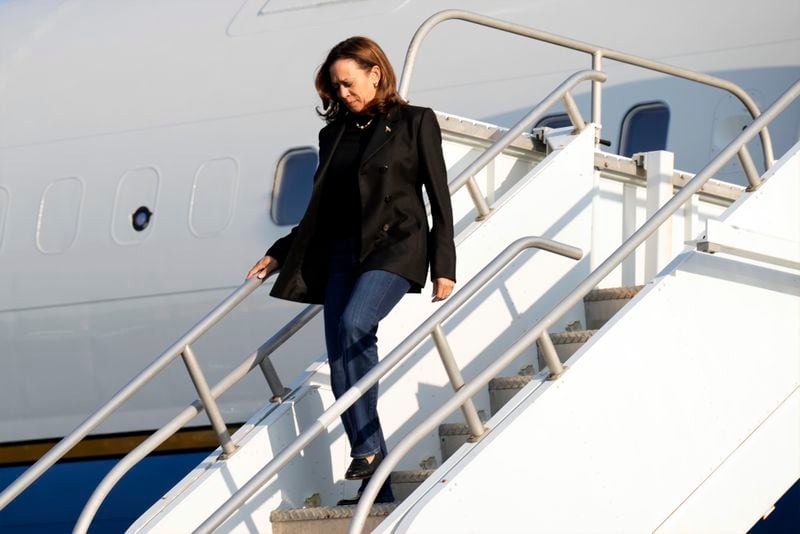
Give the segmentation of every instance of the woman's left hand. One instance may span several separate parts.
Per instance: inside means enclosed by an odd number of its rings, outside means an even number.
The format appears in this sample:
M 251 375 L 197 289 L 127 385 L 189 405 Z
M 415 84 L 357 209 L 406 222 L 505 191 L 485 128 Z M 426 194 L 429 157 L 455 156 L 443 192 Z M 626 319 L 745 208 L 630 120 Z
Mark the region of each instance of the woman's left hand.
M 432 302 L 436 302 L 444 300 L 449 297 L 453 290 L 455 282 L 446 278 L 437 278 L 433 280 Z

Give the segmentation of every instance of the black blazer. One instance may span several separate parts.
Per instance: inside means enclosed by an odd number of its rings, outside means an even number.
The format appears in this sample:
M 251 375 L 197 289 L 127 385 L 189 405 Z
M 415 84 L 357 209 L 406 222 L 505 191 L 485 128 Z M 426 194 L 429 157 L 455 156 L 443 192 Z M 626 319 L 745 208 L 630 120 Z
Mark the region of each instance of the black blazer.
M 431 279 L 442 277 L 455 281 L 455 251 L 451 203 L 441 145 L 441 132 L 432 109 L 400 104 L 375 118 L 376 124 L 361 161 L 358 178 L 361 206 L 360 267 L 361 272 L 377 269 L 399 274 L 411 282 L 411 292 L 419 292 L 424 283 L 429 263 L 431 268 Z M 314 185 L 307 209 L 300 223 L 286 236 L 278 240 L 266 253 L 279 261 L 280 272 L 271 292 L 271 296 L 301 302 L 323 304 L 328 273 L 328 248 L 318 231 L 321 197 L 329 163 L 344 130 L 344 120 L 338 120 L 325 126 L 319 133 L 319 166 L 314 177 Z M 433 225 L 429 228 L 422 195 L 423 184 L 430 201 Z

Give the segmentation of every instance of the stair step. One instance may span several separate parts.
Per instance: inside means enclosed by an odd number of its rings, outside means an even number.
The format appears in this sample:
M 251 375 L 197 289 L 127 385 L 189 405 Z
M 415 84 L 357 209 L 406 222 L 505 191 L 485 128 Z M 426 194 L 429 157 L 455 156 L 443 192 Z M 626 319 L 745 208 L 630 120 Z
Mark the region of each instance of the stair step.
M 423 482 L 436 470 L 433 469 L 421 469 L 417 470 L 394 471 L 391 476 L 392 490 L 395 498 L 398 503 L 404 500 Z
M 498 377 L 489 381 L 490 408 L 493 415 L 520 390 L 532 380 L 533 376 L 525 374 L 514 376 Z M 462 445 L 466 442 L 470 435 L 470 431 L 468 425 L 464 423 L 448 423 L 439 426 L 440 447 L 443 460 L 447 459 Z M 564 362 L 573 354 L 594 334 L 597 330 L 581 330 L 583 331 L 563 332 L 549 334 L 560 360 Z M 539 367 L 544 369 L 545 365 L 539 348 Z
M 641 290 L 643 286 L 638 286 L 633 286 L 612 288 L 596 289 L 587 294 L 584 298 L 584 304 L 588 329 L 599 329 L 618 311 Z
M 273 534 L 346 534 L 357 506 L 334 506 L 332 507 L 316 507 L 273 511 L 270 516 Z M 365 533 L 374 529 L 398 506 L 395 502 L 390 504 L 377 504 L 372 506 L 365 525 Z
M 556 350 L 557 355 L 562 363 L 574 354 L 597 330 L 583 330 L 579 331 L 551 333 L 550 337 Z M 546 365 L 542 356 L 542 350 L 537 339 L 537 346 L 539 355 L 538 358 L 539 368 L 543 369 Z
M 356 506 L 310 506 L 306 508 L 278 510 L 273 511 L 270 518 L 273 525 L 272 533 L 277 534 L 329 534 L 346 533 Z M 372 507 L 365 531 L 373 530 L 398 504 L 404 500 L 423 482 L 436 470 L 433 469 L 393 471 L 391 476 L 392 488 L 397 503 L 389 504 L 379 504 Z
M 512 397 L 532 380 L 533 375 L 518 375 L 514 376 L 497 377 L 489 382 L 490 407 L 492 415 L 498 412 Z
M 466 423 L 446 423 L 439 426 L 440 447 L 443 461 L 450 457 L 453 453 L 465 443 L 471 435 L 469 427 Z
M 563 362 L 578 350 L 581 346 L 640 290 L 642 286 L 592 290 L 584 299 L 588 330 L 553 333 L 550 336 L 559 358 Z M 346 533 L 356 506 L 332 506 L 273 511 L 271 516 L 273 534 L 331 534 Z M 523 374 L 515 376 L 499 377 L 490 381 L 489 386 L 491 413 L 495 413 L 519 391 L 532 380 L 533 375 Z M 443 462 L 468 440 L 471 434 L 468 425 L 464 423 L 447 423 L 439 426 L 440 444 Z M 392 473 L 392 488 L 398 503 L 408 497 L 434 470 L 429 468 L 411 471 L 400 471 Z M 373 505 L 367 520 L 365 531 L 372 530 L 397 507 L 397 503 Z M 545 367 L 539 348 L 539 369 Z

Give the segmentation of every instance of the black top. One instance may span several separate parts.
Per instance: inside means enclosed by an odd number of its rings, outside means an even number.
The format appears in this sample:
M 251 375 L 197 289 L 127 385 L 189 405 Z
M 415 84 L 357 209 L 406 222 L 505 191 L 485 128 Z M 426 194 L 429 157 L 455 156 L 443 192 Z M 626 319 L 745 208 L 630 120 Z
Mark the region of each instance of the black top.
M 361 205 L 358 179 L 359 167 L 366 147 L 370 139 L 375 122 L 374 118 L 356 115 L 349 115 L 341 138 L 332 156 L 322 196 L 322 215 L 320 227 L 324 230 L 326 237 L 334 239 L 359 238 L 361 231 Z M 362 129 L 356 125 L 366 126 Z

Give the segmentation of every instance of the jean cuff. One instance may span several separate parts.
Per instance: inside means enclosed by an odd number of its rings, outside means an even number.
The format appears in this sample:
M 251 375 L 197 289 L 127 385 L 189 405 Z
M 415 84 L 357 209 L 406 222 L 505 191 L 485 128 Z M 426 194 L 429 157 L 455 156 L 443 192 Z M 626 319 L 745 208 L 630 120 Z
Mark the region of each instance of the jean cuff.
M 356 459 L 361 458 L 365 458 L 369 456 L 376 455 L 380 452 L 380 447 L 376 447 L 372 452 L 368 452 L 364 453 L 353 451 L 351 453 L 351 458 Z

